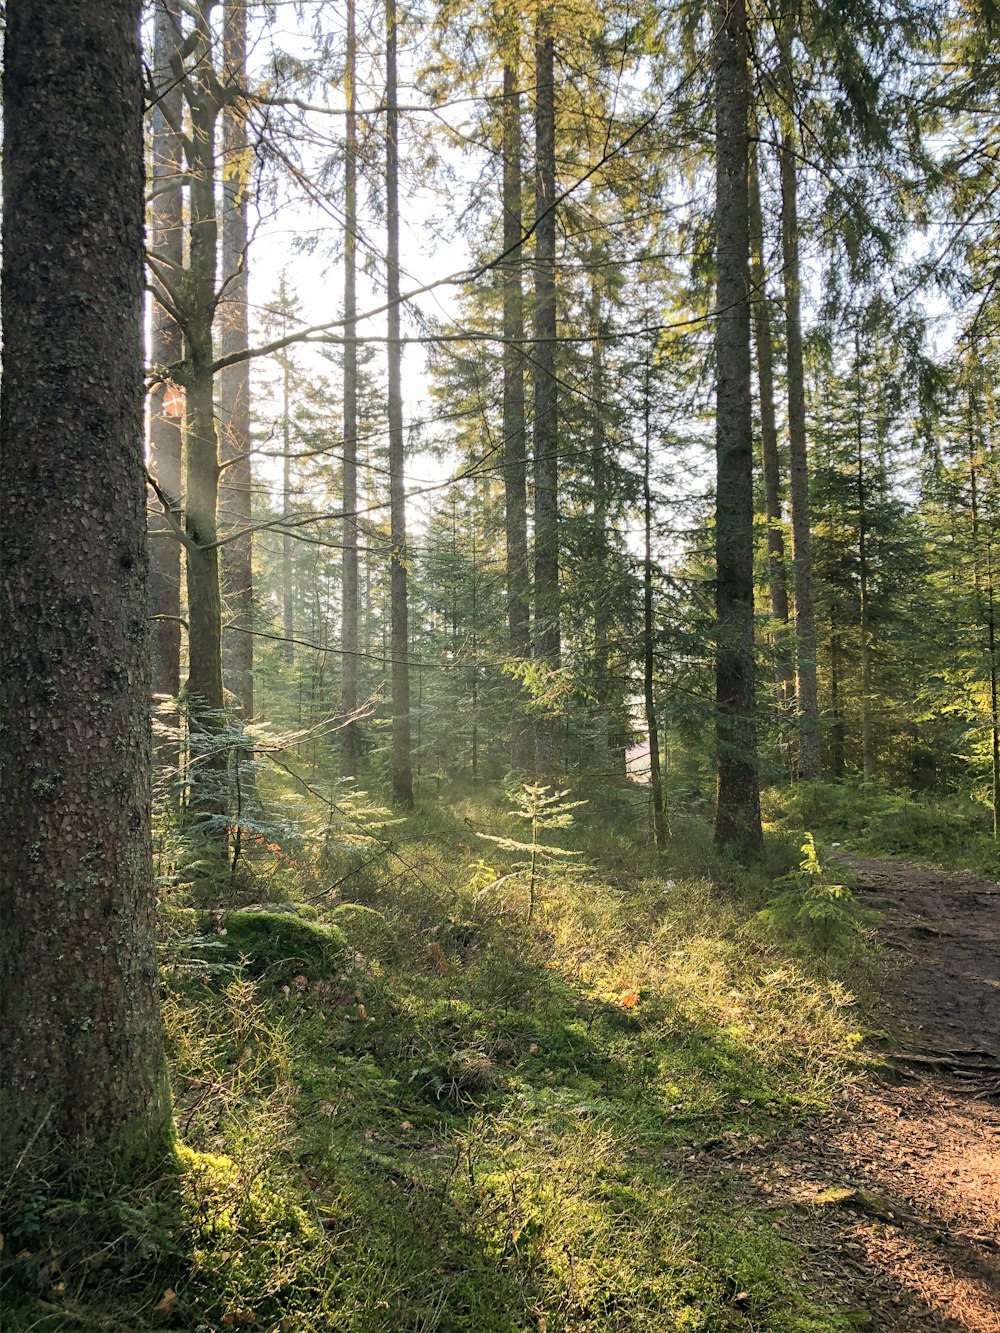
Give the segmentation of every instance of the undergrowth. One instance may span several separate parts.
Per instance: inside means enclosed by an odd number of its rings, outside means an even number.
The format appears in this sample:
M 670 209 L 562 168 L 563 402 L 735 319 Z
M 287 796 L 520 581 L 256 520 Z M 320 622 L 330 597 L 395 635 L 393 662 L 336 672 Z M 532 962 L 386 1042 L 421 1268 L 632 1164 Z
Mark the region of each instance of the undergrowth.
M 960 795 L 925 798 L 860 781 L 827 782 L 815 781 L 770 790 L 764 794 L 765 815 L 773 828 L 784 833 L 808 828 L 825 839 L 862 854 L 914 859 L 991 876 L 1000 875 L 1000 847 L 992 836 L 992 815 L 985 805 Z
M 861 1019 L 850 987 L 865 965 L 863 934 L 842 948 L 820 947 L 806 922 L 766 916 L 776 880 L 796 866 L 795 844 L 773 839 L 768 863 L 750 870 L 718 858 L 700 824 L 676 819 L 665 859 L 645 850 L 644 812 L 627 798 L 591 801 L 575 822 L 547 835 L 575 857 L 550 861 L 535 883 L 532 920 L 523 870 L 523 822 L 494 795 L 458 791 L 386 831 L 378 844 L 313 858 L 299 846 L 294 869 L 262 867 L 270 922 L 289 916 L 337 928 L 322 936 L 322 968 L 300 961 L 309 933 L 292 930 L 293 953 L 269 945 L 263 967 L 243 912 L 236 956 L 225 916 L 176 896 L 164 906 L 163 947 L 166 1024 L 174 1081 L 178 1144 L 173 1166 L 140 1197 L 89 1201 L 87 1218 L 47 1196 L 5 1241 L 6 1329 L 219 1330 L 242 1328 L 281 1333 L 736 1333 L 837 1333 L 851 1325 L 846 1314 L 816 1304 L 801 1279 L 801 1257 L 748 1186 L 703 1167 L 706 1140 L 767 1144 L 799 1116 L 823 1108 L 857 1066 Z

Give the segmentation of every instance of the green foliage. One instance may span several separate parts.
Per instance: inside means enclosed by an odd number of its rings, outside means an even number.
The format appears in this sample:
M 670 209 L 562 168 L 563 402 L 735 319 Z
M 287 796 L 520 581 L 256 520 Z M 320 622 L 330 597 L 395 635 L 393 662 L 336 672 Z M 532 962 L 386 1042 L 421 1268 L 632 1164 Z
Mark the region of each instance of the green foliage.
M 533 918 L 536 902 L 536 889 L 541 873 L 540 868 L 570 857 L 579 856 L 581 852 L 539 842 L 540 831 L 571 828 L 574 822 L 572 811 L 586 804 L 585 800 L 567 801 L 568 790 L 559 791 L 546 784 L 523 783 L 512 795 L 513 812 L 515 817 L 530 824 L 530 842 L 523 842 L 508 836 L 477 832 L 477 837 L 493 843 L 505 851 L 522 853 L 528 856 L 528 861 L 516 863 L 512 874 L 526 873 L 528 881 L 528 921 Z
M 826 868 L 821 862 L 813 834 L 807 832 L 801 850 L 803 854 L 797 873 L 782 878 L 788 887 L 758 914 L 760 919 L 780 930 L 793 926 L 801 928 L 824 952 L 847 948 L 854 943 L 862 927 L 851 890 L 845 883 L 829 881 Z
M 538 1326 L 591 1333 L 738 1333 L 751 1315 L 760 1333 L 838 1333 L 838 1316 L 818 1308 L 798 1283 L 799 1254 L 749 1187 L 717 1188 L 687 1160 L 706 1136 L 748 1145 L 781 1137 L 787 1116 L 824 1107 L 857 1063 L 858 1018 L 843 960 L 817 952 L 804 922 L 777 933 L 755 916 L 767 875 L 716 859 L 704 827 L 679 817 L 663 863 L 635 837 L 644 817 L 642 801 L 600 804 L 600 818 L 582 822 L 566 793 L 535 785 L 519 793 L 513 811 L 484 793 L 450 789 L 446 801 L 410 817 L 380 858 L 340 885 L 339 898 L 316 897 L 323 918 L 317 927 L 293 912 L 228 914 L 261 979 L 239 970 L 204 986 L 167 971 L 166 1024 L 181 1148 L 170 1184 L 121 1213 L 109 1259 L 91 1268 L 88 1251 L 56 1244 L 60 1267 L 47 1276 L 18 1267 L 19 1313 L 9 1327 L 37 1327 L 41 1294 L 56 1327 L 200 1328 L 355 1329 L 381 1333 L 430 1325 L 448 1333 L 535 1333 Z M 551 859 L 534 921 L 481 888 L 470 824 L 494 840 L 553 849 L 546 836 L 572 837 L 584 869 L 565 875 Z M 319 966 L 286 988 L 270 984 L 306 959 L 301 930 L 321 931 L 342 930 L 349 947 L 328 954 L 320 933 Z M 50 1264 L 48 1201 L 42 1201 L 26 1248 Z M 213 916 L 172 907 L 172 931 L 192 933 Z
M 763 798 L 766 813 L 776 827 L 792 832 L 810 826 L 828 842 L 835 842 L 861 854 L 909 857 L 995 876 L 1000 868 L 1000 857 L 991 835 L 990 812 L 981 804 L 962 796 L 917 796 L 904 791 L 892 791 L 879 783 L 837 782 L 798 783 L 794 787 L 770 789 Z

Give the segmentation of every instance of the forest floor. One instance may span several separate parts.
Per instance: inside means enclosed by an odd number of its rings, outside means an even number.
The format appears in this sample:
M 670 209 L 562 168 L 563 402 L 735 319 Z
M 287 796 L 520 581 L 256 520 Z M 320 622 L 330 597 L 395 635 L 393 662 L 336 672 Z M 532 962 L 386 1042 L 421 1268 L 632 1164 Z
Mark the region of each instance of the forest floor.
M 701 1156 L 705 1171 L 774 1199 L 775 1229 L 804 1248 L 802 1277 L 845 1311 L 853 1323 L 885 1333 L 1000 1333 L 1000 1041 L 1000 883 L 916 863 L 845 857 L 856 877 L 859 901 L 879 912 L 878 933 L 890 961 L 886 1055 L 891 1071 L 845 1088 L 833 1113 L 801 1121 L 788 1137 L 754 1151 L 753 1141 L 719 1145 Z
M 456 788 L 361 848 L 349 844 L 329 865 L 258 840 L 229 907 L 193 908 L 181 883 L 160 904 L 164 1007 L 177 1117 L 177 1167 L 143 1193 L 83 1202 L 34 1195 L 0 1253 L 4 1333 L 222 1333 L 243 1327 L 263 1333 L 929 1333 L 1000 1333 L 1000 885 L 964 871 L 865 856 L 919 836 L 954 866 L 971 853 L 951 814 L 883 801 L 882 824 L 860 836 L 857 817 L 821 829 L 855 848 L 848 875 L 822 850 L 818 900 L 802 811 L 776 815 L 765 861 L 746 868 L 716 854 L 702 820 L 676 815 L 665 855 L 649 848 L 643 792 L 627 793 L 552 835 L 571 859 L 546 864 L 531 917 L 522 855 L 523 823 L 491 793 Z M 818 901 L 834 913 L 811 917 L 801 909 Z M 827 880 L 849 878 L 853 899 Z M 870 795 L 856 811 L 880 813 Z

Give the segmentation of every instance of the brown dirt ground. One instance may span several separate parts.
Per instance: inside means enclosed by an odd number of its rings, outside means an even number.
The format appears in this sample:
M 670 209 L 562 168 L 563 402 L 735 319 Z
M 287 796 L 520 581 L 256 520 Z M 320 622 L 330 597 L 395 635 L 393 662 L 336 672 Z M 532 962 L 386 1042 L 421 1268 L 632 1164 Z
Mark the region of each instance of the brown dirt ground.
M 891 1071 L 848 1090 L 836 1114 L 805 1125 L 775 1151 L 749 1157 L 738 1170 L 774 1199 L 776 1227 L 808 1248 L 804 1268 L 845 1310 L 856 1327 L 895 1333 L 1000 1333 L 1000 884 L 919 864 L 850 858 L 860 902 L 881 912 L 877 928 L 895 971 L 896 985 L 889 999 L 886 1052 Z

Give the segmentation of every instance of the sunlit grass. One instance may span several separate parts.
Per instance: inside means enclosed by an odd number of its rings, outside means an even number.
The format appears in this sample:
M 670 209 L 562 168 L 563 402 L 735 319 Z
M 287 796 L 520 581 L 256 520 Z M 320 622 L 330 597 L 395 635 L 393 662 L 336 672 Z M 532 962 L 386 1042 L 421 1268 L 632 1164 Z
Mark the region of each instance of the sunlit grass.
M 185 966 L 183 932 L 171 934 L 166 1011 L 180 1142 L 177 1171 L 159 1191 L 154 1261 L 75 1278 L 91 1318 L 126 1319 L 132 1328 L 402 1331 L 574 1333 L 758 1330 L 834 1333 L 839 1316 L 815 1309 L 800 1289 L 796 1254 L 746 1192 L 687 1167 L 693 1144 L 724 1133 L 773 1138 L 790 1116 L 822 1106 L 856 1067 L 859 1020 L 847 981 L 803 939 L 782 939 L 755 915 L 769 891 L 769 874 L 718 861 L 697 825 L 678 832 L 661 862 L 645 845 L 641 810 L 581 807 L 575 825 L 552 834 L 582 855 L 547 868 L 530 925 L 523 882 L 508 870 L 515 855 L 475 835 L 523 836 L 523 829 L 496 795 L 459 791 L 380 835 L 381 849 L 343 847 L 320 865 L 299 854 L 296 880 L 261 878 L 281 899 L 311 898 L 318 917 L 344 932 L 346 947 L 325 975 L 214 969 L 204 950 Z M 140 1211 L 131 1221 L 133 1240 L 146 1223 Z

